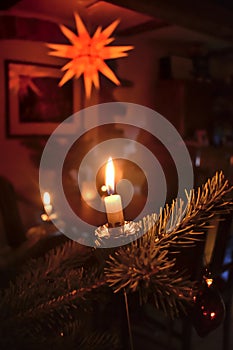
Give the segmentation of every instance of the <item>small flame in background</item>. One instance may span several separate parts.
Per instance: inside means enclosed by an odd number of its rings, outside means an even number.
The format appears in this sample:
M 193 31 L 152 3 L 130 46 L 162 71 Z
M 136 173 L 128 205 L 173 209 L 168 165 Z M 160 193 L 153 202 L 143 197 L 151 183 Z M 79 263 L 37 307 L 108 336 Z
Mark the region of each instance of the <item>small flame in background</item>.
M 50 196 L 51 195 L 47 192 L 46 191 L 43 195 L 43 201 L 44 205 L 50 205 L 50 200 L 51 202 Z
M 210 287 L 213 283 L 213 279 L 211 278 L 206 278 L 206 280 L 205 280 L 208 287 Z

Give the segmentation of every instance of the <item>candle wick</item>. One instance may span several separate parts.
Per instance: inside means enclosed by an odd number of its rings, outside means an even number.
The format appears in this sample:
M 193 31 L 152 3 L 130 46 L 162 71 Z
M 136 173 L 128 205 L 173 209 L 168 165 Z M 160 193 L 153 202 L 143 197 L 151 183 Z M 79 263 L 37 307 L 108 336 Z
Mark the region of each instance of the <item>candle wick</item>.
M 109 186 L 107 186 L 107 191 L 108 195 L 113 195 L 114 194 L 114 190 Z

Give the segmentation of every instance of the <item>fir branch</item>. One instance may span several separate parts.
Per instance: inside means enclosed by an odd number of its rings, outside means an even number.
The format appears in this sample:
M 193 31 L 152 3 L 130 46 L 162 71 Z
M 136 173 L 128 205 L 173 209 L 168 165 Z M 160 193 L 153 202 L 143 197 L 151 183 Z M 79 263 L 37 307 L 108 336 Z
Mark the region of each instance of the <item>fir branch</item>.
M 71 316 L 71 309 L 79 310 L 83 309 L 87 309 L 87 303 L 86 301 L 88 293 L 92 293 L 91 299 L 94 300 L 94 291 L 106 286 L 106 282 L 104 278 L 97 281 L 97 274 L 93 270 L 92 274 L 88 270 L 88 275 L 84 276 L 84 273 L 79 283 L 79 288 L 73 290 L 60 295 L 52 299 L 47 299 L 46 302 L 42 302 L 40 299 L 38 303 L 34 303 L 29 309 L 28 305 L 22 305 L 18 299 L 17 304 L 21 304 L 21 309 L 15 307 L 14 311 L 20 309 L 20 312 L 14 314 L 7 318 L 2 319 L 2 324 L 4 328 L 10 328 L 18 323 L 19 327 L 22 322 L 26 323 L 37 322 L 37 331 L 41 331 L 46 323 L 49 329 L 53 327 L 54 312 L 56 314 L 55 322 L 58 324 L 61 321 L 62 324 L 64 318 Z M 8 295 L 7 291 L 6 293 L 7 297 Z
M 208 179 L 204 185 L 196 190 L 192 190 L 188 196 L 188 205 L 184 208 L 184 204 L 182 200 L 175 200 L 170 206 L 168 205 L 162 210 L 157 220 L 155 214 L 146 217 L 143 221 L 143 232 L 147 233 L 147 227 L 150 226 L 150 234 L 154 235 L 155 239 L 159 240 L 160 249 L 167 249 L 172 246 L 175 247 L 191 245 L 195 243 L 195 241 L 200 239 L 200 235 L 205 232 L 209 225 L 209 220 L 212 218 L 230 211 L 233 209 L 232 193 L 233 187 L 230 187 L 222 172 L 217 172 L 212 179 Z
M 88 334 L 82 341 L 79 345 L 80 349 L 87 350 L 91 350 L 89 349 L 96 350 L 109 350 L 110 348 L 114 350 L 114 349 L 119 350 L 120 346 L 119 339 L 116 334 L 108 332 L 100 333 L 95 332 L 91 334 Z
M 187 306 L 191 303 L 193 294 L 196 289 L 196 282 L 190 281 L 189 277 L 185 271 L 179 271 L 171 269 L 167 270 L 167 274 L 163 273 L 159 273 L 151 279 L 148 292 L 143 289 L 139 292 L 142 294 L 143 302 L 147 302 L 152 294 L 154 301 L 154 303 L 157 309 L 162 309 L 166 315 L 172 318 L 178 316 L 187 312 Z
M 47 335 L 57 325 L 61 330 L 67 319 L 80 325 L 83 313 L 87 312 L 90 304 L 101 297 L 101 293 L 112 295 L 111 291 L 120 292 L 124 289 L 129 293 L 139 292 L 141 299 L 145 302 L 152 296 L 157 307 L 161 308 L 172 317 L 181 310 L 185 310 L 185 304 L 191 300 L 192 291 L 195 285 L 183 271 L 175 271 L 175 265 L 176 259 L 168 253 L 173 249 L 178 250 L 194 244 L 207 227 L 211 218 L 232 209 L 233 203 L 229 196 L 231 190 L 222 173 L 217 173 L 213 178 L 208 180 L 205 185 L 195 191 L 191 191 L 188 204 L 185 209 L 183 202 L 178 200 L 173 202 L 171 206 L 166 205 L 159 215 L 154 214 L 146 216 L 140 223 L 143 234 L 139 239 L 127 245 L 117 249 L 108 257 L 104 254 L 96 254 L 96 260 L 93 267 L 87 261 L 95 256 L 93 249 L 87 248 L 72 242 L 67 243 L 61 247 L 51 251 L 43 258 L 32 261 L 25 267 L 26 271 L 6 290 L 1 292 L 0 305 L 0 321 L 3 334 L 11 336 L 12 329 L 20 331 L 23 337 L 33 336 L 44 333 L 46 324 Z
M 36 337 L 31 334 L 26 336 L 19 332 L 7 337 L 7 334 L 2 335 L 0 342 L 1 349 L 14 350 L 32 350 L 51 349 L 62 350 L 66 349 L 71 350 L 107 350 L 111 347 L 112 350 L 120 350 L 120 337 L 116 329 L 98 330 L 91 330 L 87 328 L 81 327 L 79 323 L 75 321 L 71 321 L 67 323 L 67 319 L 65 325 L 60 329 L 55 325 L 52 332 L 44 337 L 43 333 Z
M 85 255 L 87 249 L 73 241 L 68 241 L 63 245 L 48 252 L 45 256 L 35 260 L 30 260 L 24 267 L 24 272 L 22 273 L 16 278 L 15 283 L 10 283 L 9 288 L 1 293 L 0 303 L 1 317 L 8 319 L 20 313 L 27 313 L 27 310 L 38 307 L 49 300 L 55 299 L 64 294 L 77 288 L 77 287 L 84 276 L 84 272 L 83 268 L 80 268 L 89 257 L 90 253 Z M 76 267 L 76 270 L 71 266 Z
M 158 217 L 156 214 L 149 215 L 142 220 L 141 225 L 144 235 L 138 240 L 130 244 L 126 247 L 121 248 L 107 260 L 107 265 L 105 271 L 109 285 L 117 292 L 122 291 L 125 287 L 128 292 L 139 291 L 146 300 L 151 291 L 153 293 L 157 307 L 161 307 L 166 313 L 169 309 L 171 316 L 178 313 L 179 309 L 183 309 L 184 302 L 191 301 L 192 290 L 195 285 L 183 271 L 179 272 L 174 270 L 175 262 L 175 258 L 171 259 L 168 255 L 174 248 L 178 249 L 193 245 L 200 237 L 206 229 L 208 225 L 208 220 L 221 212 L 225 212 L 232 209 L 232 201 L 226 200 L 226 195 L 232 190 L 229 186 L 222 173 L 216 175 L 204 185 L 196 191 L 191 191 L 189 205 L 185 209 L 182 201 L 174 201 L 171 206 L 166 205 Z
M 172 317 L 185 309 L 185 305 L 191 301 L 192 293 L 195 287 L 195 283 L 190 280 L 188 275 L 183 271 L 175 271 L 175 258 L 170 259 L 168 250 L 160 249 L 158 242 L 155 241 L 152 233 L 143 236 L 140 240 L 131 244 L 116 251 L 115 254 L 110 256 L 106 263 L 105 273 L 107 278 L 107 283 L 113 288 L 115 293 L 125 290 L 129 293 L 139 292 L 142 302 L 146 303 L 153 293 L 153 296 L 156 307 L 160 308 Z
M 160 271 L 172 268 L 174 265 L 174 260 L 170 261 L 168 260 L 167 255 L 168 251 L 161 251 L 154 240 L 152 236 L 146 235 L 141 240 L 132 242 L 131 244 L 125 247 L 118 249 L 115 254 L 110 256 L 106 263 L 105 273 L 107 278 L 107 282 L 114 290 L 116 292 L 125 288 L 133 292 L 137 290 L 139 283 L 142 282 L 147 286 L 147 282 L 156 274 Z
M 55 324 L 60 325 L 64 324 L 64 319 L 68 319 L 75 314 L 75 319 L 79 319 L 83 318 L 83 313 L 91 310 L 90 298 L 91 300 L 95 291 L 100 289 L 107 284 L 101 275 L 103 273 L 97 268 L 84 267 L 90 257 L 90 253 L 85 255 L 86 248 L 79 245 L 75 242 L 70 241 L 58 248 L 53 249 L 47 253 L 45 257 L 35 260 L 30 261 L 24 266 L 25 272 L 17 278 L 14 284 L 10 283 L 9 288 L 1 292 L 0 305 L 0 320 L 1 328 L 5 330 L 4 333 L 16 327 L 28 336 L 28 328 L 34 336 L 42 332 L 45 324 L 47 329 L 53 329 Z M 99 296 L 95 299 L 101 298 L 101 292 Z M 58 258 L 61 253 L 61 259 Z M 88 293 L 90 296 L 88 300 Z

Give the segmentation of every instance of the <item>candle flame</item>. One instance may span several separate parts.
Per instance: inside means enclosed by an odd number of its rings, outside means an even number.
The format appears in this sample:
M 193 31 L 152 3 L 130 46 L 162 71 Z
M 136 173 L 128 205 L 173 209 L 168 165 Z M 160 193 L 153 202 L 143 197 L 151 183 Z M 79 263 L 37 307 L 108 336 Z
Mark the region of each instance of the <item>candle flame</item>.
M 211 278 L 206 278 L 206 282 L 209 288 L 211 286 L 213 282 L 213 279 Z
M 111 157 L 109 157 L 106 167 L 105 178 L 105 184 L 107 188 L 108 194 L 113 194 L 114 192 L 114 188 L 115 174 L 114 165 Z
M 215 312 L 211 312 L 210 314 L 210 318 L 213 319 L 215 318 L 216 314 Z
M 43 201 L 44 205 L 50 205 L 50 194 L 47 192 L 45 192 L 43 196 Z

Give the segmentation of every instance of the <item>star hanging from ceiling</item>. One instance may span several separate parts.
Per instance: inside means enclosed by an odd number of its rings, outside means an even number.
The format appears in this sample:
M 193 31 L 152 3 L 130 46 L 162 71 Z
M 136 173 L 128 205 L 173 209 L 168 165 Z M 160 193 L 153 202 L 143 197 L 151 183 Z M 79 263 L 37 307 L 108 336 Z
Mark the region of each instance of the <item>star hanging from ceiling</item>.
M 63 85 L 69 80 L 73 78 L 79 78 L 83 73 L 86 96 L 89 98 L 91 94 L 92 84 L 99 90 L 99 71 L 117 85 L 120 85 L 120 82 L 114 73 L 105 62 L 105 60 L 118 58 L 128 56 L 127 51 L 133 49 L 133 46 L 106 46 L 114 41 L 114 38 L 110 37 L 120 21 L 116 20 L 106 28 L 104 30 L 99 26 L 92 37 L 89 34 L 84 24 L 78 14 L 75 12 L 75 19 L 78 36 L 62 24 L 60 28 L 64 35 L 68 38 L 72 45 L 52 44 L 48 44 L 46 45 L 54 51 L 49 52 L 49 54 L 55 56 L 71 59 L 68 63 L 62 67 L 62 71 L 66 71 L 63 77 L 59 83 L 59 87 Z

